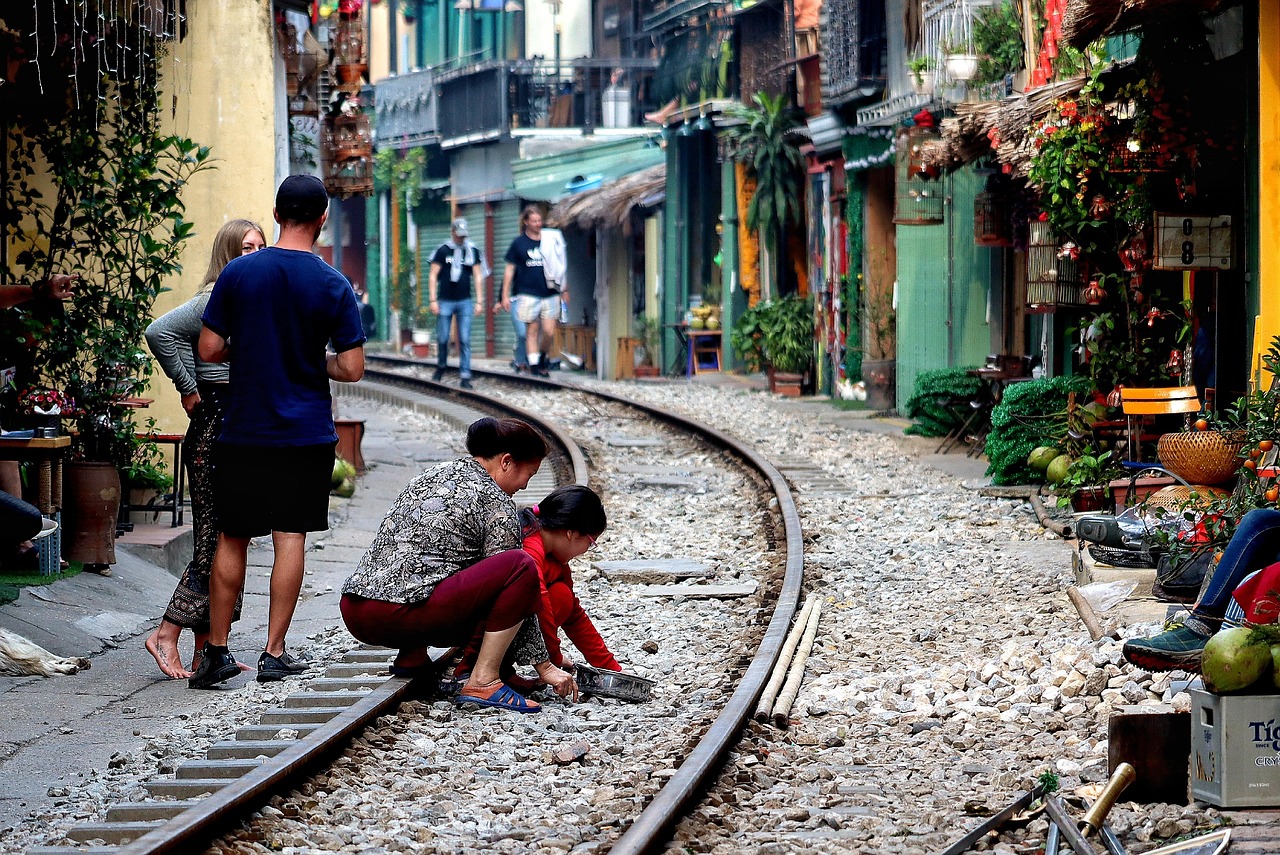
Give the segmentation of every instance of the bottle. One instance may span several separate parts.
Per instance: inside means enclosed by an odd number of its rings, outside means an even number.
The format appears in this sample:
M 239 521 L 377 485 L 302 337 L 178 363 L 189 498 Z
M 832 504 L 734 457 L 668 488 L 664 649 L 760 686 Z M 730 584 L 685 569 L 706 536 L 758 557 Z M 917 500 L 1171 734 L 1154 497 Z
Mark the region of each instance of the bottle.
M 561 303 L 560 318 L 560 323 L 563 325 L 568 325 L 569 319 L 568 306 L 562 299 Z

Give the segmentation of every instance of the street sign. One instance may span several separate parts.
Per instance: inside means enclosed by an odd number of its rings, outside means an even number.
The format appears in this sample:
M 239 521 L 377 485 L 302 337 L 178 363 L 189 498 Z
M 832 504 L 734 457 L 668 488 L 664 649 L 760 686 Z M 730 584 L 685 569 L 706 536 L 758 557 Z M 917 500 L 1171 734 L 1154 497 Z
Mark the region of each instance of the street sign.
M 1232 249 L 1233 237 L 1231 216 L 1192 216 L 1156 213 L 1156 249 L 1153 268 L 1160 270 L 1227 270 L 1233 267 Z

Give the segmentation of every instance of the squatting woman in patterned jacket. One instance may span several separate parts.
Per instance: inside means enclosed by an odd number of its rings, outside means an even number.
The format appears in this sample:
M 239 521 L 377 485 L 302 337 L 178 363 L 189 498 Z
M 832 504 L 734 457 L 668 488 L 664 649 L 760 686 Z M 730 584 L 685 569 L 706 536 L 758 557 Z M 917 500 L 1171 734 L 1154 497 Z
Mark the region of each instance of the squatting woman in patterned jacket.
M 413 479 L 395 501 L 354 574 L 344 584 L 340 608 L 349 632 L 364 643 L 400 649 L 391 672 L 411 676 L 429 666 L 427 647 L 463 646 L 479 626 L 485 633 L 475 664 L 456 701 L 524 712 L 538 712 L 541 706 L 519 695 L 503 682 L 502 674 L 513 661 L 534 665 L 540 679 L 563 697 L 578 698 L 573 676 L 552 664 L 536 620 L 540 597 L 539 575 L 533 559 L 523 550 L 520 517 L 510 496 L 525 488 L 547 454 L 546 442 L 531 426 L 519 420 L 483 418 L 470 426 L 467 437 L 468 457 L 445 463 Z

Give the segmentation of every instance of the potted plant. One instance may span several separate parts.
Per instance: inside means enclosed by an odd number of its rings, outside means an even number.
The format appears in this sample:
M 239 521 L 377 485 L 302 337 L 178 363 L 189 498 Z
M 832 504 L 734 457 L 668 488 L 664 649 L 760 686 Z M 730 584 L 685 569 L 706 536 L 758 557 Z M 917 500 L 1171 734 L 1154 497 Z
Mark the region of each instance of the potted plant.
M 945 66 L 948 78 L 958 82 L 967 82 L 974 79 L 978 72 L 979 58 L 970 48 L 964 45 L 957 45 L 948 43 L 942 48 L 945 56 Z
M 771 384 L 774 390 L 787 396 L 800 396 L 805 374 L 813 364 L 815 347 L 813 309 L 811 299 L 793 295 L 769 302 L 761 320 L 763 353 L 771 370 Z
M 763 347 L 764 330 L 763 322 L 769 303 L 758 303 L 754 306 L 749 308 L 738 317 L 730 332 L 730 345 L 736 355 L 745 365 L 747 372 L 754 373 L 761 370 L 765 363 Z
M 913 90 L 918 94 L 931 94 L 934 87 L 934 72 L 935 64 L 932 57 L 922 56 L 910 59 L 907 64 L 909 70 L 911 74 Z
M 639 362 L 635 367 L 635 376 L 640 377 L 656 377 L 660 375 L 660 367 L 659 362 L 661 351 L 661 325 L 658 319 L 642 314 L 635 319 L 636 338 L 641 342 L 641 348 L 639 352 Z
M 174 485 L 173 478 L 167 473 L 167 466 L 156 443 L 143 439 L 137 440 L 132 460 L 120 470 L 122 489 L 122 496 L 127 496 L 129 509 L 143 508 L 155 504 L 157 500 L 172 490 Z M 122 515 L 122 522 L 126 521 Z
M 1074 512 L 1096 512 L 1111 506 L 1110 483 L 1122 474 L 1123 468 L 1110 450 L 1100 453 L 1086 453 L 1072 460 L 1067 467 L 1066 475 L 1053 487 L 1058 496 L 1058 507 L 1071 507 Z

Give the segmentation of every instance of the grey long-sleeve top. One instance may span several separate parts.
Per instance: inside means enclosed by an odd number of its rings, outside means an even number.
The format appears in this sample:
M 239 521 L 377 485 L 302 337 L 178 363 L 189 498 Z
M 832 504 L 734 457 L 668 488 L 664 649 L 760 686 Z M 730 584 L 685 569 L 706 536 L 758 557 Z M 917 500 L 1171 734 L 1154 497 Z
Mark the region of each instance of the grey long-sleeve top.
M 145 331 L 147 343 L 165 375 L 171 379 L 182 396 L 197 392 L 197 383 L 226 383 L 229 379 L 229 363 L 205 363 L 195 353 L 202 327 L 202 318 L 209 299 L 209 292 L 203 292 L 152 322 Z

